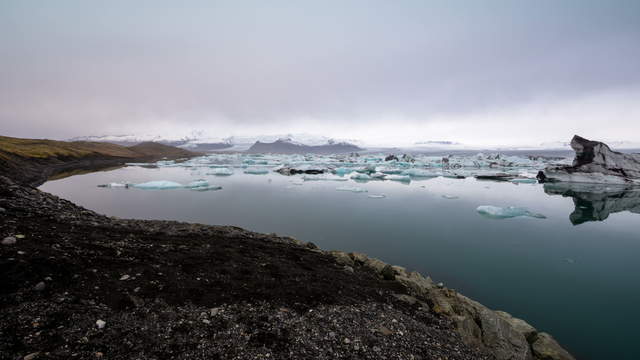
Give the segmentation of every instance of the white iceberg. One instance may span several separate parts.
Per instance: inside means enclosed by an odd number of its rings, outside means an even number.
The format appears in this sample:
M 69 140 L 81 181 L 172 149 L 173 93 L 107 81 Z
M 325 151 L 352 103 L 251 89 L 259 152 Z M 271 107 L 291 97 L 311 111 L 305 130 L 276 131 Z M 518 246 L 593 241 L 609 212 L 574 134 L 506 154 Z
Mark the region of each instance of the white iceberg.
M 386 180 L 396 181 L 405 182 L 409 182 L 411 181 L 411 177 L 407 175 L 385 175 L 384 178 Z
M 201 179 L 190 182 L 184 187 L 192 189 L 196 188 L 205 187 L 209 186 L 209 185 L 208 181 Z
M 228 176 L 233 175 L 234 172 L 231 169 L 223 167 L 224 168 L 213 168 L 211 171 L 207 172 L 207 175 L 224 176 Z
M 357 187 L 350 187 L 344 186 L 346 187 L 340 187 L 336 188 L 336 191 L 345 191 L 359 193 L 363 192 L 367 192 L 367 190 L 363 188 Z
M 257 175 L 268 174 L 269 172 L 269 170 L 265 168 L 248 168 L 244 170 L 245 175 L 246 174 L 250 174 Z
M 163 180 L 157 181 L 151 181 L 143 183 L 133 185 L 133 187 L 146 190 L 157 190 L 176 189 L 185 187 L 181 184 L 176 182 Z
M 482 205 L 476 209 L 479 214 L 485 217 L 495 219 L 503 219 L 517 217 L 530 217 L 542 219 L 547 217 L 543 215 L 538 213 L 533 213 L 525 208 L 509 206 L 510 207 L 500 207 L 489 205 Z
M 439 175 L 432 171 L 424 169 L 413 168 L 409 169 L 408 169 L 401 172 L 402 175 L 413 177 L 436 177 Z
M 453 200 L 453 199 L 457 199 L 459 198 L 458 196 L 445 194 L 446 195 L 442 195 L 443 198 Z
M 361 173 L 356 173 L 358 172 L 351 174 L 350 178 L 354 180 L 370 180 L 373 178 L 367 174 Z
M 382 198 L 386 198 L 386 195 L 382 194 L 372 194 L 367 196 L 370 198 L 378 199 Z

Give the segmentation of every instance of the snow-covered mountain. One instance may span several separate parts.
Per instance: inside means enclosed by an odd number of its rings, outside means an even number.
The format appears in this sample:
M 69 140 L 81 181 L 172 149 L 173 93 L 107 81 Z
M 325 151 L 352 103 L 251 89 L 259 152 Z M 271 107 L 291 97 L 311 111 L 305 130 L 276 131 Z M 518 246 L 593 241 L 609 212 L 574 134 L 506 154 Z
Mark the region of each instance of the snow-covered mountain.
M 117 135 L 83 136 L 70 139 L 68 141 L 83 141 L 106 142 L 114 143 L 127 146 L 134 145 L 141 142 L 151 141 L 184 148 L 196 151 L 246 151 L 257 142 L 266 143 L 271 143 L 281 140 L 281 141 L 302 146 L 321 146 L 328 145 L 347 144 L 357 146 L 362 144 L 360 141 L 351 139 L 347 140 L 307 134 L 292 134 L 245 136 L 211 137 L 205 135 L 201 132 L 193 132 L 191 135 L 183 137 L 168 137 L 157 135 L 135 135 L 131 134 Z

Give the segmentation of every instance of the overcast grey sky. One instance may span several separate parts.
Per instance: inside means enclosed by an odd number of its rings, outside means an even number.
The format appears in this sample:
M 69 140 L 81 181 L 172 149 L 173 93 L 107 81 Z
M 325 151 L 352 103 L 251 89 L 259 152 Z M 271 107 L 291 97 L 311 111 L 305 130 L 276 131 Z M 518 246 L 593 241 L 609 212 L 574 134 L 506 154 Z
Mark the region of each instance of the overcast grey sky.
M 640 0 L 434 1 L 158 1 L 51 1 L 5 0 L 0 2 L 0 134 L 25 137 L 69 138 L 74 136 L 129 133 L 185 135 L 194 130 L 204 130 L 209 136 L 249 135 L 300 132 L 343 138 L 358 138 L 371 143 L 409 143 L 422 140 L 449 140 L 477 144 L 527 144 L 568 139 L 574 132 L 593 138 L 640 141 Z

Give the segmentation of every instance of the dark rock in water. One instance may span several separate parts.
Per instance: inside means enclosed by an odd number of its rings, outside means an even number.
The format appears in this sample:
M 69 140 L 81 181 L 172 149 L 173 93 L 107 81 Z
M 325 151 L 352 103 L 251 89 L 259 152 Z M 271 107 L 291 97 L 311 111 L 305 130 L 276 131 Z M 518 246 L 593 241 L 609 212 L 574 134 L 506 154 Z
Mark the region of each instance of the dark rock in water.
M 579 136 L 575 135 L 571 142 L 571 147 L 576 153 L 572 166 L 559 166 L 547 167 L 544 171 L 547 181 L 594 183 L 625 184 L 636 184 L 640 185 L 640 154 L 627 154 L 611 150 L 607 145 L 601 142 L 588 140 Z
M 308 174 L 315 175 L 322 174 L 326 171 L 323 169 L 298 169 L 285 167 L 277 170 L 275 171 L 283 175 L 287 175 L 287 176 L 291 175 L 302 174 Z
M 404 153 L 401 159 L 403 160 L 401 161 L 408 162 L 415 162 L 415 157 L 414 159 L 411 155 L 405 154 Z
M 390 155 L 386 156 L 384 160 L 385 162 L 392 161 L 399 161 L 398 157 L 392 154 L 393 155 Z
M 543 171 L 539 171 L 536 176 L 536 179 L 541 183 L 542 183 L 546 182 L 547 178 Z
M 481 180 L 502 181 L 509 181 L 513 180 L 516 176 L 515 175 L 503 174 L 496 174 L 494 175 L 479 175 L 475 176 L 476 179 Z
M 628 211 L 640 214 L 640 192 L 638 188 L 631 186 L 621 186 L 597 184 L 567 183 L 547 183 L 543 185 L 545 193 L 549 195 L 560 195 L 564 197 L 572 197 L 574 203 L 575 209 L 569 216 L 570 221 L 573 225 L 577 225 L 591 221 L 602 221 L 608 218 L 610 214 L 624 211 Z

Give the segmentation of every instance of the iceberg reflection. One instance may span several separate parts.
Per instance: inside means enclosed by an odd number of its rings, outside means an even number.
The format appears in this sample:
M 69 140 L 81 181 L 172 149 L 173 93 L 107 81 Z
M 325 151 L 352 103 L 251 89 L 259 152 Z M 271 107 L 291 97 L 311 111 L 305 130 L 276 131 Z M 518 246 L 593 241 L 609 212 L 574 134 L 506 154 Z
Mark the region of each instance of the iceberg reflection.
M 564 197 L 572 197 L 575 205 L 575 210 L 570 214 L 569 219 L 573 225 L 577 225 L 591 221 L 602 221 L 608 218 L 610 214 L 625 211 L 640 214 L 640 187 L 633 187 L 602 184 L 570 183 L 548 183 L 544 184 L 544 192 L 549 195 L 560 195 Z

